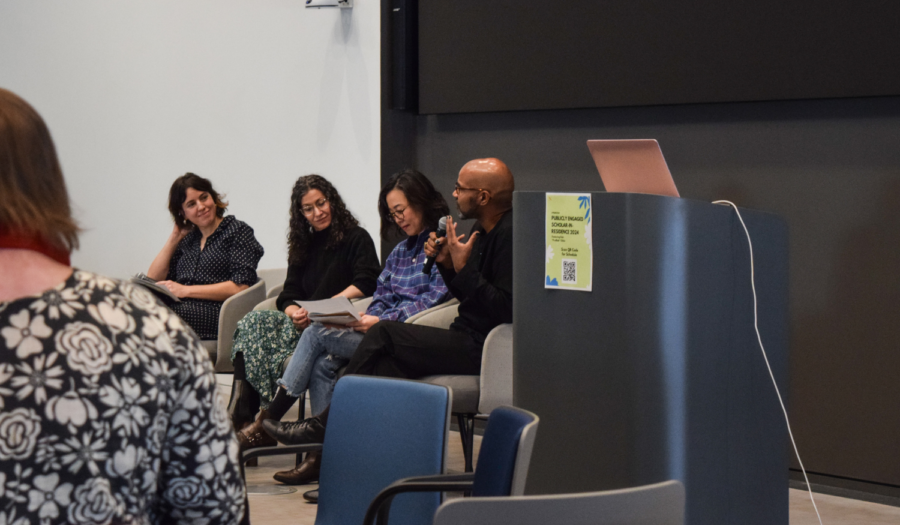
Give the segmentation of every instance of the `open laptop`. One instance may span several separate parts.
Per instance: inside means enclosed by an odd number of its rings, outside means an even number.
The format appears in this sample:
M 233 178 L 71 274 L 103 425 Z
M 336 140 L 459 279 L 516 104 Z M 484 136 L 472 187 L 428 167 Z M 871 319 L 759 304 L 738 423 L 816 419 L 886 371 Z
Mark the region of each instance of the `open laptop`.
M 607 192 L 652 194 L 675 197 L 680 197 L 657 141 L 653 139 L 635 139 L 633 140 L 588 140 L 587 144 Z

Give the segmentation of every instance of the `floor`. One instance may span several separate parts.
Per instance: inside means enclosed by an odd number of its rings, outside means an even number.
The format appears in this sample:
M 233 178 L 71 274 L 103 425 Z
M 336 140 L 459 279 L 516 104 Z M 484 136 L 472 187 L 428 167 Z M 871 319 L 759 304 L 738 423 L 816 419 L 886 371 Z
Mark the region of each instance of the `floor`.
M 251 522 L 255 525 L 311 525 L 315 522 L 316 505 L 305 502 L 301 497 L 304 491 L 315 489 L 317 485 L 286 487 L 297 491 L 288 494 L 274 495 L 260 493 L 268 490 L 286 488 L 271 478 L 275 472 L 292 468 L 294 460 L 292 456 L 260 458 L 258 467 L 248 467 L 246 471 L 248 488 L 250 494 Z M 822 494 L 814 494 L 824 525 L 897 525 L 900 521 L 900 508 Z M 807 492 L 790 489 L 790 525 L 815 525 L 819 523 Z M 448 467 L 451 472 L 463 472 L 463 458 L 458 434 L 452 433 L 450 444 Z M 223 374 L 218 376 L 222 403 L 226 404 L 231 382 L 231 375 Z M 296 418 L 297 406 L 285 418 Z M 476 460 L 480 438 L 476 436 Z

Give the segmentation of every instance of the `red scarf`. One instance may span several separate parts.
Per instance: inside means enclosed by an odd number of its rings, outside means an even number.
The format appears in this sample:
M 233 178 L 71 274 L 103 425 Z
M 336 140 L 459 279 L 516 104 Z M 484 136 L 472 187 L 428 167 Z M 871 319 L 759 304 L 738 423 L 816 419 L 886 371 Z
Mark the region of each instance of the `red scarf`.
M 44 255 L 66 266 L 71 266 L 70 261 L 69 252 L 53 246 L 42 239 L 36 237 L 10 231 L 0 225 L 0 248 L 25 249 L 35 251 Z

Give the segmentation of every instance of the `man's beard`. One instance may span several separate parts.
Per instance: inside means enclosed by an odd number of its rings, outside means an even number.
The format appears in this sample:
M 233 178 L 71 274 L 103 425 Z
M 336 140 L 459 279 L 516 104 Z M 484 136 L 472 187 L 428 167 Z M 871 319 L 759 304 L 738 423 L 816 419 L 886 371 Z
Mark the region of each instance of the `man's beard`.
M 458 201 L 457 203 L 457 215 L 459 220 L 467 220 L 473 218 L 472 212 L 476 211 L 478 206 L 474 206 L 468 213 L 462 210 L 460 206 Z

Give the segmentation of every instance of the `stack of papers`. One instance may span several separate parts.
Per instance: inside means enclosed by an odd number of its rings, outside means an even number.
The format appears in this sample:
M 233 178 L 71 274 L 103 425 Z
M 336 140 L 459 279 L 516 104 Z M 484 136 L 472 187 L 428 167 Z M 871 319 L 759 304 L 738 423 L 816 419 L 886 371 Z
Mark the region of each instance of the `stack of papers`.
M 344 325 L 361 320 L 356 308 L 352 304 L 346 297 L 340 296 L 338 297 L 315 301 L 294 301 L 300 306 L 309 312 L 309 317 L 311 321 L 326 324 Z

